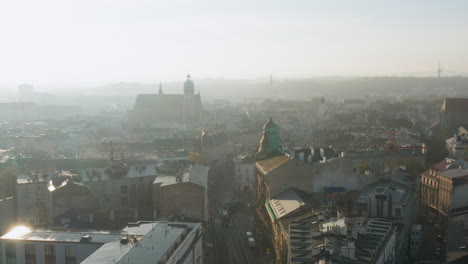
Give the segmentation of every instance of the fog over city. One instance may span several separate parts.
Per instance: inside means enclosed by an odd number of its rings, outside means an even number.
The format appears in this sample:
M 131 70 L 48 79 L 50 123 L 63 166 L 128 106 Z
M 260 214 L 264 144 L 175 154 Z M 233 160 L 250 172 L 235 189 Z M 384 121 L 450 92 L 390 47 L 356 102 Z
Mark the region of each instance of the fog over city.
M 282 1 L 168 1 L 97 1 L 46 0 L 42 1 L 6 1 L 0 4 L 0 16 L 2 40 L 0 47 L 0 69 L 3 73 L 2 89 L 21 83 L 33 83 L 45 90 L 53 87 L 57 89 L 76 88 L 78 84 L 101 85 L 122 81 L 152 83 L 180 80 L 182 73 L 193 72 L 199 78 L 253 79 L 268 78 L 270 74 L 283 78 L 294 78 L 336 76 L 426 76 L 433 75 L 439 61 L 449 75 L 466 75 L 468 71 L 466 48 L 468 40 L 467 16 L 464 11 L 468 8 L 466 1 L 358 1 L 296 1 L 292 4 Z
M 20 0 L 0 2 L 0 207 L 0 264 L 367 264 L 468 263 L 468 2 L 460 0 L 393 1 L 255 0 L 222 1 L 86 0 Z

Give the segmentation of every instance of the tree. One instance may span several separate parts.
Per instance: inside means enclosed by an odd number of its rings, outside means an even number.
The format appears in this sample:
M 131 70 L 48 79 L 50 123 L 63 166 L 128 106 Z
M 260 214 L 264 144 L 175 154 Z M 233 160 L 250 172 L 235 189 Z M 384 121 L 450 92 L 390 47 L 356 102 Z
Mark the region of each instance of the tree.
M 440 130 L 435 133 L 426 140 L 427 145 L 426 164 L 434 164 L 441 161 L 442 160 L 447 157 L 448 153 L 445 140 L 449 138 L 450 137 L 450 133 L 446 130 Z
M 0 198 L 4 198 L 13 196 L 16 185 L 16 178 L 20 170 L 16 169 L 7 169 L 0 172 Z

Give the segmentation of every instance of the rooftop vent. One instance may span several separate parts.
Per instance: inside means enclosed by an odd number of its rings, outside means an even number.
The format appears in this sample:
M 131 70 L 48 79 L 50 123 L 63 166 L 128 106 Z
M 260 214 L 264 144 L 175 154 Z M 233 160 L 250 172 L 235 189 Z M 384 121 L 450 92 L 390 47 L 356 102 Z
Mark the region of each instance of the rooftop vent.
M 92 237 L 89 235 L 82 235 L 81 239 L 80 240 L 81 243 L 86 243 L 91 241 Z
M 129 243 L 129 239 L 127 236 L 126 238 L 122 238 L 120 241 L 120 244 L 125 245 L 127 245 Z

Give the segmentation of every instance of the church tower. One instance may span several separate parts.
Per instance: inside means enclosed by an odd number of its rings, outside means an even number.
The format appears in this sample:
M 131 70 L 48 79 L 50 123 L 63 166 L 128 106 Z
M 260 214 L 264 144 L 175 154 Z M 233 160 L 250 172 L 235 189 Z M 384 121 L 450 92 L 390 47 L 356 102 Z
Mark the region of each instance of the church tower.
M 201 111 L 201 103 L 200 94 L 195 94 L 194 84 L 191 78 L 190 74 L 188 74 L 187 77 L 186 81 L 184 83 L 184 95 L 183 116 L 184 122 L 188 123 L 189 122 L 197 121 L 200 119 Z
M 190 94 L 193 95 L 195 93 L 194 86 L 193 82 L 192 82 L 190 74 L 188 74 L 187 77 L 186 81 L 184 83 L 184 94 L 186 95 Z

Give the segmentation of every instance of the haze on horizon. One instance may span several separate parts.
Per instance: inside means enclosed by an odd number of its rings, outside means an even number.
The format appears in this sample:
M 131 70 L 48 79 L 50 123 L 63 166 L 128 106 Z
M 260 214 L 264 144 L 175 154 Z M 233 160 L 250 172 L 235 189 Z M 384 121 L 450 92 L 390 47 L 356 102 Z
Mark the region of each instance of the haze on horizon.
M 232 78 L 252 78 L 273 75 L 286 78 L 324 76 L 411 75 L 435 76 L 437 62 L 441 62 L 446 74 L 468 74 L 468 55 L 464 50 L 468 45 L 468 2 L 460 0 L 448 1 L 423 0 L 411 1 L 305 1 L 274 1 L 270 0 L 248 1 L 167 1 L 83 0 L 79 1 L 63 0 L 32 1 L 5 1 L 0 4 L 0 70 L 2 74 L 0 84 L 16 85 L 21 83 L 54 84 L 106 83 L 123 81 L 156 83 L 162 81 L 182 80 L 188 71 L 197 78 L 219 77 Z

